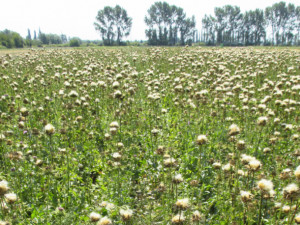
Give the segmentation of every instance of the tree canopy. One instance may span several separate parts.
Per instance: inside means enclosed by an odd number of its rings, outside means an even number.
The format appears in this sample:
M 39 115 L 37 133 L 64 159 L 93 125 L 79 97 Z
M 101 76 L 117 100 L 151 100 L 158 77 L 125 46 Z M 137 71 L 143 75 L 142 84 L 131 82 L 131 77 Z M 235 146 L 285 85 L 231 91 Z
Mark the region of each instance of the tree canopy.
M 23 38 L 16 32 L 11 31 L 6 29 L 7 30 L 1 31 L 0 32 L 0 45 L 1 45 L 7 48 L 22 48 L 24 44 Z
M 146 31 L 146 35 L 148 39 L 148 45 L 174 45 L 178 43 L 182 45 L 191 40 L 192 40 L 194 34 L 196 22 L 194 17 L 190 18 L 187 18 L 185 13 L 182 8 L 178 7 L 174 5 L 170 5 L 165 2 L 156 2 L 149 8 L 147 17 L 145 15 L 145 22 L 148 27 Z
M 130 33 L 131 28 L 132 24 L 132 18 L 129 17 L 126 10 L 118 5 L 117 4 L 114 8 L 109 6 L 104 7 L 104 9 L 98 11 L 98 13 L 96 17 L 96 21 L 94 24 L 96 30 L 99 31 L 105 45 L 113 45 L 115 41 L 119 46 L 121 42 L 123 37 L 127 37 Z
M 297 7 L 293 4 L 287 4 L 284 2 L 280 2 L 272 5 L 264 10 L 260 9 L 252 10 L 241 13 L 240 8 L 236 6 L 227 5 L 222 7 L 215 7 L 214 16 L 210 16 L 206 15 L 202 20 L 202 25 L 204 32 L 204 42 L 211 44 L 240 45 L 257 45 L 269 43 L 275 45 L 286 45 L 299 44 L 300 22 L 300 6 Z M 271 30 L 271 35 L 266 31 Z M 268 35 L 271 36 L 268 40 Z

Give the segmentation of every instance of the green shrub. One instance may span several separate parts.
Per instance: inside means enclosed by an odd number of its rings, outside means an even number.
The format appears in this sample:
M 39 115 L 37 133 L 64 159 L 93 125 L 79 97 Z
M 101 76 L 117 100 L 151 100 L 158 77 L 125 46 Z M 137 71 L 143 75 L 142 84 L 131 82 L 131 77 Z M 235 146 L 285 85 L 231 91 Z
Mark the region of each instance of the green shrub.
M 81 40 L 78 38 L 72 38 L 69 43 L 70 47 L 79 47 L 81 44 Z

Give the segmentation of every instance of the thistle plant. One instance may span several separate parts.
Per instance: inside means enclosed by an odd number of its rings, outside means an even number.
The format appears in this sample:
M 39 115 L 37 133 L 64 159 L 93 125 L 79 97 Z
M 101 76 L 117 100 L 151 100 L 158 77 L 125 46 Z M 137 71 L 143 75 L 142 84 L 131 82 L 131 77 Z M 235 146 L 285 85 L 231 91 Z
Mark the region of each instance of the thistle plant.
M 300 224 L 299 209 L 300 154 L 299 143 L 299 90 L 299 50 L 289 48 L 214 48 L 182 47 L 168 48 L 161 47 L 145 48 L 32 49 L 12 57 L 0 54 L 0 209 L 1 223 L 22 224 L 237 224 Z

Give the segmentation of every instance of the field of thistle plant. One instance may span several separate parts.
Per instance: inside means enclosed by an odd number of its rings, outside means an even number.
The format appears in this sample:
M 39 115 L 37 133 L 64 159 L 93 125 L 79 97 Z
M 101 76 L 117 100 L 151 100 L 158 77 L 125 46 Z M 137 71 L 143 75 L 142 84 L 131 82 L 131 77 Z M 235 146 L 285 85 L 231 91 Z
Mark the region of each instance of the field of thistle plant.
M 34 50 L 16 55 L 0 56 L 0 225 L 7 224 L 85 224 L 89 225 L 130 224 L 258 224 L 300 224 L 300 124 L 300 49 L 246 48 L 206 48 L 186 47 L 182 48 L 111 48 L 60 50 Z

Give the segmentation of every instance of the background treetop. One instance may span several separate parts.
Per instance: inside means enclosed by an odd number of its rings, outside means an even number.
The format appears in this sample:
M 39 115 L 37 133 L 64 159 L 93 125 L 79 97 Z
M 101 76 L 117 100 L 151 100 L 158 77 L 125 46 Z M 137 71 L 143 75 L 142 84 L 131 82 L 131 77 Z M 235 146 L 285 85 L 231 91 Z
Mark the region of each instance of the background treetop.
M 130 33 L 131 28 L 132 24 L 132 18 L 129 17 L 126 10 L 122 8 L 118 5 L 117 4 L 114 8 L 109 6 L 104 7 L 104 9 L 98 11 L 98 13 L 96 17 L 96 21 L 94 24 L 96 30 L 99 31 L 103 41 L 106 45 L 113 45 L 115 41 L 119 46 L 121 42 L 123 37 L 127 37 Z

